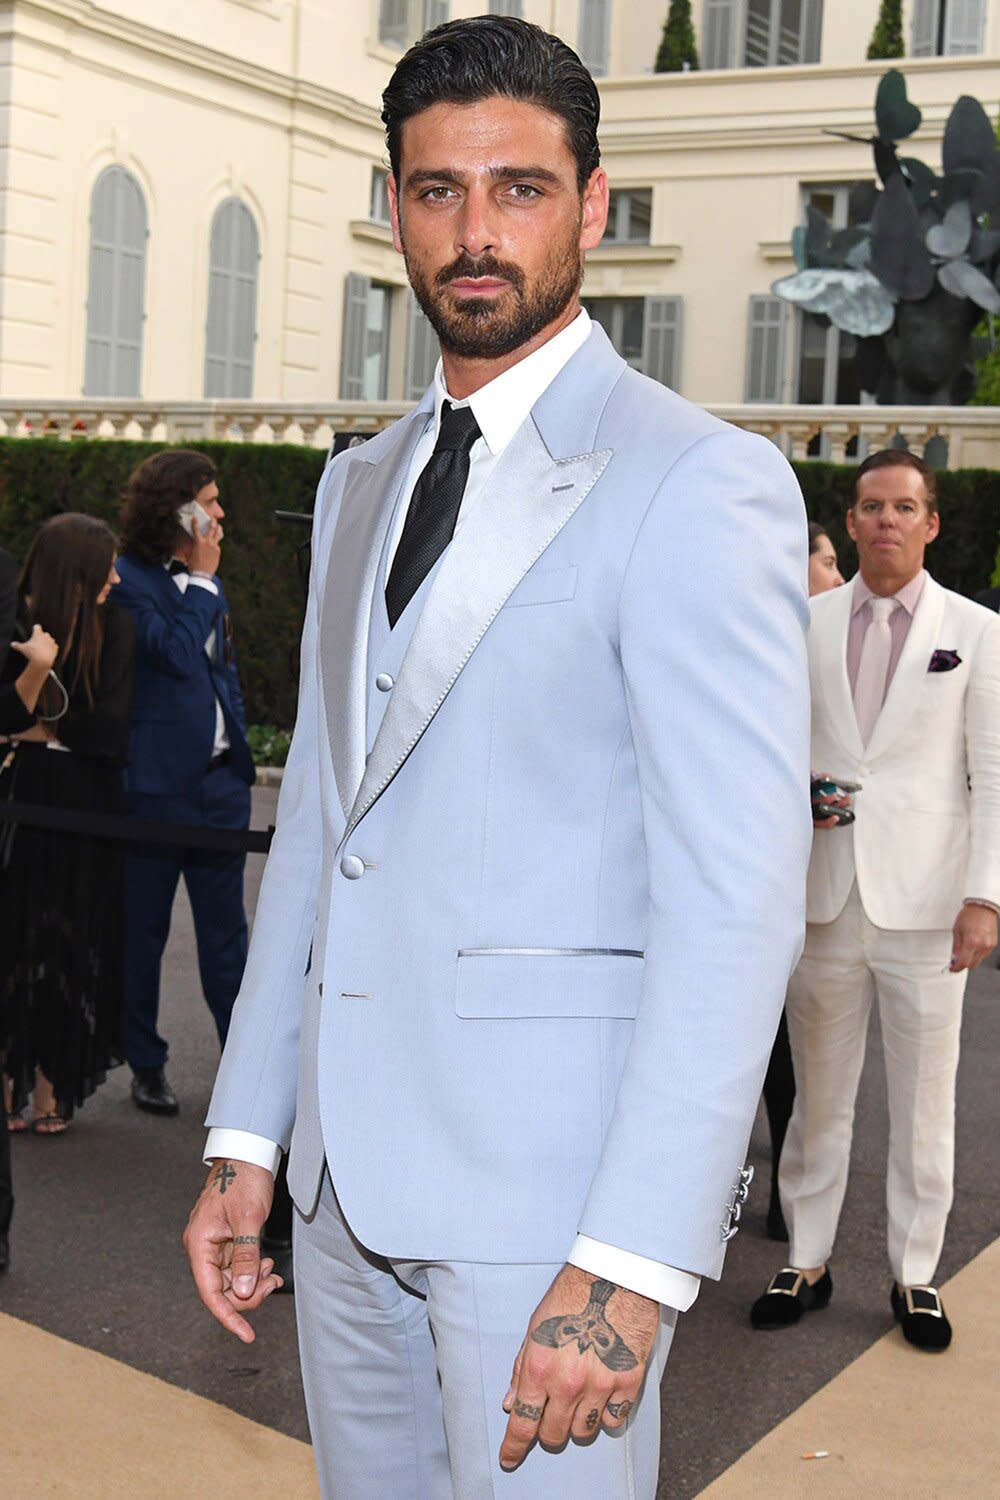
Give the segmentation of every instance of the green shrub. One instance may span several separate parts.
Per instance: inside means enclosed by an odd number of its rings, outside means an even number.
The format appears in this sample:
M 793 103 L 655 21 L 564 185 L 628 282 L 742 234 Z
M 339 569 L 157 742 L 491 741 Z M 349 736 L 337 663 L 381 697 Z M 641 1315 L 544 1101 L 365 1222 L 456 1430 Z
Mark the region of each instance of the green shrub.
M 290 731 L 270 724 L 260 724 L 252 723 L 248 725 L 247 738 L 255 766 L 283 767 L 286 763 L 291 737 Z
M 297 690 L 298 647 L 305 595 L 300 581 L 298 548 L 308 541 L 308 528 L 273 521 L 275 508 L 311 512 L 325 456 L 321 451 L 295 446 L 197 442 L 187 445 L 206 453 L 217 466 L 221 502 L 225 510 L 221 573 L 232 615 L 238 664 L 250 722 L 290 726 L 294 719 Z M 97 515 L 116 527 L 121 492 L 133 467 L 162 444 L 75 439 L 69 442 L 36 438 L 0 440 L 0 543 L 20 560 L 41 520 L 67 509 Z
M 866 55 L 869 60 L 900 58 L 904 56 L 904 49 L 902 25 L 902 0 L 882 0 L 876 24 L 869 43 Z
M 659 73 L 699 69 L 699 60 L 692 21 L 690 0 L 670 0 L 669 7 L 654 65 L 654 72 Z

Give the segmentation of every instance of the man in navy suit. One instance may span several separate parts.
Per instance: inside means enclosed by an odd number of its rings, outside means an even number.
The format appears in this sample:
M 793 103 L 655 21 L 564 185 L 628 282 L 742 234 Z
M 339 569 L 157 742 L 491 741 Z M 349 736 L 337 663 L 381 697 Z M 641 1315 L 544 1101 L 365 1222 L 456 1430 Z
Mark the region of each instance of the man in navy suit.
M 203 454 L 186 450 L 166 450 L 146 459 L 130 476 L 122 511 L 121 582 L 115 597 L 133 616 L 138 641 L 128 788 L 131 813 L 144 819 L 228 829 L 248 828 L 254 768 L 246 738 L 244 708 L 233 652 L 226 598 L 218 576 L 223 516 L 213 463 Z M 160 969 L 178 878 L 183 874 L 193 911 L 202 988 L 222 1043 L 246 960 L 248 933 L 243 901 L 244 855 L 171 845 L 140 847 L 128 860 L 126 910 L 126 1054 L 133 1071 L 132 1095 L 137 1107 L 157 1114 L 175 1115 L 180 1107 L 165 1075 L 168 1048 L 157 1027 Z

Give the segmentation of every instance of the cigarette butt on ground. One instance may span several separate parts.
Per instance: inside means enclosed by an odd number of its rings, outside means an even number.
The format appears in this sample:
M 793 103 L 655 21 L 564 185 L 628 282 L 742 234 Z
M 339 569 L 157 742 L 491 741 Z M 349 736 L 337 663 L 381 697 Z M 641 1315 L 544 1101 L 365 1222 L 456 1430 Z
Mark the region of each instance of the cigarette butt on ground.
M 824 1459 L 829 1456 L 829 1452 L 825 1450 L 817 1450 L 803 1453 L 801 1456 L 803 1460 L 815 1460 Z

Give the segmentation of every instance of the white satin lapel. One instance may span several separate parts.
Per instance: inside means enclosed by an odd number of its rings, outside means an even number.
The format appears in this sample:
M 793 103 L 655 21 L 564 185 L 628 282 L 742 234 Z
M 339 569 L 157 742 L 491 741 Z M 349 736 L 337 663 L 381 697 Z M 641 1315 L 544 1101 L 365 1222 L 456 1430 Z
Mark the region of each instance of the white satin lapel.
M 859 759 L 863 751 L 847 670 L 846 652 L 854 589 L 848 584 L 838 588 L 814 620 L 811 629 L 815 634 L 816 666 L 814 672 L 814 690 L 823 695 L 829 724 L 850 757 Z M 817 773 L 825 771 L 828 767 L 813 767 Z
M 420 419 L 400 424 L 399 436 L 374 464 L 359 456 L 354 460 L 345 479 L 338 518 L 331 544 L 320 618 L 320 655 L 330 748 L 339 797 L 346 817 L 350 812 L 365 772 L 366 677 L 371 605 L 384 540 L 412 454 L 424 427 Z
M 348 834 L 391 782 L 434 717 L 489 626 L 519 581 L 551 542 L 594 485 L 611 457 L 612 449 L 554 461 L 529 416 L 499 460 L 489 482 L 489 498 L 478 505 L 451 542 L 429 592 L 401 666 L 348 821 Z
M 876 756 L 896 738 L 919 706 L 931 656 L 938 644 L 945 604 L 945 592 L 929 575 L 925 581 L 889 690 L 872 732 L 867 751 L 868 756 Z

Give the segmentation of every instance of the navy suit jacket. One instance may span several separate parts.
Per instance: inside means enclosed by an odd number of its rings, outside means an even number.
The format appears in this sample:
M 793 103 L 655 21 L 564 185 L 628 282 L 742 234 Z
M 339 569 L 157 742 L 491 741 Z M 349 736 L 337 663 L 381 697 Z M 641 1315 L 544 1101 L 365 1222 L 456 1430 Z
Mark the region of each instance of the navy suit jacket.
M 196 790 L 212 759 L 216 721 L 216 700 L 221 705 L 229 738 L 232 770 L 250 786 L 256 777 L 247 741 L 245 712 L 235 661 L 227 650 L 224 625 L 228 618 L 226 597 L 217 576 L 218 595 L 196 585 L 181 593 L 166 568 L 123 554 L 116 563 L 121 580 L 114 593 L 115 601 L 130 611 L 136 626 L 137 649 L 130 760 L 127 777 L 130 792 L 147 795 L 180 796 Z M 206 653 L 206 641 L 214 631 L 216 642 L 214 663 Z

